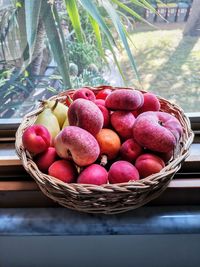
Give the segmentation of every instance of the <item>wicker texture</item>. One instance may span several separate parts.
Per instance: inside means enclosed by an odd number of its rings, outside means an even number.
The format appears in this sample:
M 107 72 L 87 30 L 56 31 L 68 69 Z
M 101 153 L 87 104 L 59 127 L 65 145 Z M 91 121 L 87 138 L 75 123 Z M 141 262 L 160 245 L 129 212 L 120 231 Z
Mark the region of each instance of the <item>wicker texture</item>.
M 76 210 L 91 213 L 100 213 L 111 214 L 124 212 L 141 206 L 158 197 L 167 187 L 174 175 L 180 168 L 182 163 L 189 154 L 189 148 L 193 140 L 194 136 L 190 126 L 190 122 L 180 107 L 171 103 L 165 99 L 158 97 L 161 105 L 161 110 L 169 113 L 175 116 L 180 122 L 183 127 L 183 134 L 172 159 L 169 164 L 158 173 L 137 181 L 118 184 L 106 184 L 101 186 L 80 184 L 75 183 L 67 184 L 55 178 L 43 173 L 38 169 L 31 156 L 24 148 L 22 142 L 22 135 L 25 129 L 34 123 L 38 114 L 44 109 L 41 103 L 38 109 L 26 115 L 23 119 L 16 133 L 16 142 L 15 144 L 17 153 L 19 156 L 25 169 L 34 179 L 43 193 L 61 205 Z M 57 99 L 61 102 L 65 103 L 66 97 L 73 94 L 74 90 L 69 90 L 50 98 L 52 101 Z M 115 88 L 108 86 L 101 86 L 95 88 L 87 87 L 96 93 L 103 89 L 108 88 L 112 90 L 121 89 L 134 89 L 132 88 Z

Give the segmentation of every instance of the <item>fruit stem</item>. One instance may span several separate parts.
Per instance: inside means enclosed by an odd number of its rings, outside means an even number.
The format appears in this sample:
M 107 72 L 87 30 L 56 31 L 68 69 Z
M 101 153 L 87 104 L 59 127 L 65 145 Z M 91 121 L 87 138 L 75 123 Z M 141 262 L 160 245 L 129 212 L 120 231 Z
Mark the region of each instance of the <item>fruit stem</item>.
M 107 163 L 108 162 L 107 157 L 104 153 L 101 157 L 101 160 L 100 164 L 101 166 L 105 166 Z
M 58 103 L 58 98 L 57 100 L 56 98 L 55 103 L 51 109 L 52 109 L 52 111 L 57 107 Z
M 70 105 L 73 101 L 71 97 L 69 96 L 71 95 L 67 95 L 66 98 Z

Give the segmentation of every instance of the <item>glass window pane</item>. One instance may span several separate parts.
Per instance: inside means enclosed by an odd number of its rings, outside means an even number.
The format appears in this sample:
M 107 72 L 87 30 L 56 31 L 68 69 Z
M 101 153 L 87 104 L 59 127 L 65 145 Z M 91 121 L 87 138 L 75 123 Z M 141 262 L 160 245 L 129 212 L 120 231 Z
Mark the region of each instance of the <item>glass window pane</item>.
M 136 61 L 141 81 L 140 85 L 122 46 L 115 53 L 124 73 L 128 86 L 136 86 L 144 90 L 153 92 L 181 106 L 185 112 L 200 112 L 199 102 L 200 98 L 200 32 L 199 28 L 200 6 L 196 10 L 196 16 L 188 0 L 180 7 L 178 1 L 164 1 L 169 5 L 157 6 L 151 1 L 152 5 L 166 18 L 162 19 L 153 12 L 130 4 L 130 1 L 120 1 L 126 3 L 131 9 L 137 12 L 151 24 L 144 23 L 135 18 L 130 14 L 121 15 L 121 20 L 130 36 L 131 42 L 129 44 Z M 55 60 L 55 54 L 50 43 L 43 19 L 39 16 L 35 16 L 37 28 L 30 28 L 27 21 L 31 10 L 23 9 L 23 1 L 0 0 L 0 27 L 1 31 L 0 40 L 0 118 L 19 118 L 36 107 L 39 99 L 45 99 L 65 89 L 62 78 Z M 124 86 L 124 82 L 114 61 L 106 41 L 105 35 L 101 35 L 103 47 L 109 68 L 98 50 L 97 37 L 94 33 L 90 18 L 85 10 L 77 2 L 81 25 L 84 33 L 85 42 L 81 43 L 77 35 L 64 5 L 64 1 L 58 0 L 55 7 L 57 11 L 64 37 L 62 40 L 56 19 L 55 13 L 53 17 L 55 26 L 59 33 L 60 38 L 64 43 L 64 49 L 68 50 L 70 79 L 73 89 L 86 85 L 97 86 L 101 84 L 108 84 L 116 86 Z M 110 23 L 109 14 L 101 10 L 102 14 L 116 41 L 120 40 Z M 34 35 L 35 37 L 32 48 L 30 43 Z M 119 15 L 123 11 L 118 7 Z M 191 19 L 197 17 L 196 22 Z M 57 41 L 55 36 L 52 40 Z M 96 1 L 92 2 L 98 6 Z

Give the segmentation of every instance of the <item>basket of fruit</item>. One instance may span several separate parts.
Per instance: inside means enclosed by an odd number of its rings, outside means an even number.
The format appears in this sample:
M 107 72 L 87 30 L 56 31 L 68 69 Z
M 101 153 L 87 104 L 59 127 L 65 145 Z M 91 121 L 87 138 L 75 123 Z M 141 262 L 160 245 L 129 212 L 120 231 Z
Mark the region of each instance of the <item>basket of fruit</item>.
M 68 90 L 41 102 L 38 108 L 24 117 L 16 133 L 16 150 L 26 171 L 32 176 L 44 194 L 63 206 L 79 211 L 91 213 L 101 213 L 110 214 L 123 212 L 140 207 L 160 195 L 167 187 L 176 172 L 180 169 L 181 165 L 188 155 L 190 146 L 193 140 L 193 134 L 189 120 L 180 107 L 152 93 L 142 91 L 132 88 L 123 88 L 106 86 L 94 87 L 86 87 L 75 90 Z

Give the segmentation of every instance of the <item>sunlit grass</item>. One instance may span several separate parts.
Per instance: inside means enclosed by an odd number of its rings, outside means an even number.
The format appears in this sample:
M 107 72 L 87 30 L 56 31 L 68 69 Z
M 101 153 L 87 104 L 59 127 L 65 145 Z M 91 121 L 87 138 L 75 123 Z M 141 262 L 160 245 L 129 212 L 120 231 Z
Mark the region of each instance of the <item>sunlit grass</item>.
M 182 37 L 182 28 L 166 30 L 157 30 L 147 29 L 140 31 L 140 28 L 137 28 L 137 32 L 131 35 L 134 45 L 134 46 L 130 43 L 132 51 L 135 56 L 140 76 L 142 81 L 143 90 L 154 92 L 182 106 L 183 109 L 188 112 L 196 111 L 200 111 L 200 38 L 194 37 Z M 130 86 L 137 83 L 135 76 L 128 62 L 127 56 L 123 53 L 121 63 L 126 74 L 128 85 Z

